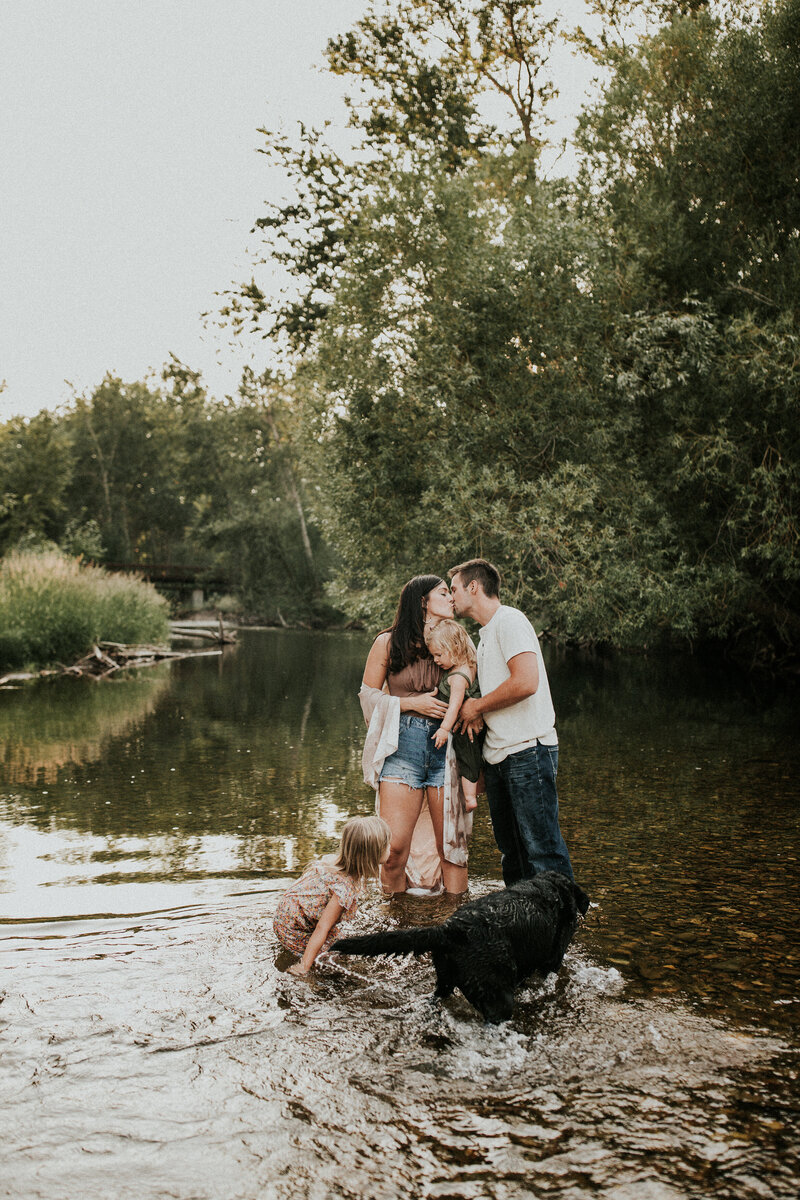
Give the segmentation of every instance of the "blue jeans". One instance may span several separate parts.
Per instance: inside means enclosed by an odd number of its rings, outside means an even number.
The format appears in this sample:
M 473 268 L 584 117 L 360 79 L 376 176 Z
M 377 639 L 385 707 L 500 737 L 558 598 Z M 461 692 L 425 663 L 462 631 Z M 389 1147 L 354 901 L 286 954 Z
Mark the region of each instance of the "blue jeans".
M 485 763 L 485 782 L 494 835 L 502 856 L 503 881 L 508 885 L 546 870 L 556 870 L 573 879 L 570 857 L 559 827 L 556 782 L 558 759 L 558 747 L 537 743 L 495 764 Z

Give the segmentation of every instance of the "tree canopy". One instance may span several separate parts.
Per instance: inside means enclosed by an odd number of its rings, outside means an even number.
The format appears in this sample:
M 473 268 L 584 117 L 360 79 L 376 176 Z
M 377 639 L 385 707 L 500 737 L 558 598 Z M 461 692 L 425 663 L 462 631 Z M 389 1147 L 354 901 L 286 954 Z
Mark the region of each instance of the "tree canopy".
M 539 165 L 549 96 L 548 53 L 556 27 L 542 19 L 540 4 L 410 2 L 371 10 L 355 31 L 328 48 L 333 68 L 354 74 L 360 89 L 353 119 L 374 153 L 360 171 L 333 281 L 298 361 L 326 486 L 320 500 L 326 532 L 341 556 L 336 599 L 377 618 L 407 574 L 481 553 L 503 565 L 510 593 L 556 633 L 578 640 L 640 647 L 671 638 L 736 640 L 765 656 L 789 654 L 797 644 L 797 327 L 800 145 L 797 0 L 747 10 L 700 4 L 653 5 L 646 34 L 632 27 L 636 5 L 594 4 L 606 23 L 593 43 L 582 30 L 565 31 L 592 52 L 607 74 L 602 94 L 582 115 L 576 140 L 582 162 L 578 179 L 546 179 Z M 510 120 L 503 129 L 479 121 L 481 96 L 492 88 L 509 101 Z M 441 101 L 426 122 L 424 61 L 436 70 Z M 448 134 L 457 111 L 465 116 L 457 140 Z
M 800 0 L 585 0 L 582 20 L 568 22 L 540 0 L 392 0 L 368 3 L 361 21 L 327 46 L 327 67 L 348 81 L 351 146 L 334 150 L 326 131 L 300 127 L 296 137 L 262 130 L 264 153 L 285 172 L 287 196 L 257 217 L 265 255 L 282 267 L 288 288 L 272 296 L 253 277 L 227 294 L 222 313 L 237 333 L 267 340 L 282 372 L 246 373 L 236 401 L 211 401 L 191 370 L 173 361 L 158 388 L 111 379 L 63 413 L 0 429 L 0 535 L 7 546 L 26 533 L 103 547 L 105 554 L 196 555 L 223 566 L 244 593 L 275 610 L 322 613 L 326 603 L 374 623 L 385 621 L 407 576 L 482 554 L 502 567 L 507 598 L 528 608 L 539 627 L 578 642 L 640 648 L 675 641 L 732 645 L 750 661 L 790 664 L 800 648 L 798 605 L 798 307 L 800 272 Z M 578 170 L 561 179 L 548 143 L 552 103 L 558 92 L 555 51 L 562 43 L 591 60 L 599 80 L 572 138 Z M 39 466 L 58 449 L 58 469 L 45 478 Z
M 95 390 L 55 414 L 43 413 L 30 420 L 17 418 L 0 428 L 0 494 L 3 498 L 0 554 L 15 546 L 54 542 L 69 552 L 100 564 L 192 566 L 203 577 L 225 579 L 243 607 L 266 619 L 330 620 L 333 614 L 321 591 L 331 563 L 317 525 L 306 512 L 308 487 L 299 464 L 296 433 L 299 414 L 287 386 L 267 374 L 258 379 L 247 375 L 235 400 L 216 401 L 208 397 L 197 373 L 173 359 L 164 368 L 162 380 L 129 384 L 108 375 Z

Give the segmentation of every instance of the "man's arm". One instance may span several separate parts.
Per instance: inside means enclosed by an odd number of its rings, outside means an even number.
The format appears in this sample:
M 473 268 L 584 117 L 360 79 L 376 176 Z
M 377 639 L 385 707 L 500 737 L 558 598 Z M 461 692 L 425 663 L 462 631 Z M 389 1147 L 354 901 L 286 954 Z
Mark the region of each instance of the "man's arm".
M 508 661 L 509 677 L 485 696 L 466 699 L 461 707 L 459 716 L 462 724 L 471 722 L 480 715 L 508 707 L 535 693 L 539 685 L 539 674 L 537 657 L 534 651 L 524 651 L 514 656 Z

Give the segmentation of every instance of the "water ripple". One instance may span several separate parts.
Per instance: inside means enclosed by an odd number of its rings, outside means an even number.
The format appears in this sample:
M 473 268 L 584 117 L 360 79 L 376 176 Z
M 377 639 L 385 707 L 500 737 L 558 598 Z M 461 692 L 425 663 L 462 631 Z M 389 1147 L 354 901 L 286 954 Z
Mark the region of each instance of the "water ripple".
M 569 952 L 562 974 L 522 989 L 512 1023 L 487 1027 L 462 997 L 431 1005 L 433 973 L 427 960 L 342 960 L 332 955 L 311 980 L 297 980 L 278 971 L 269 918 L 275 897 L 268 894 L 233 897 L 221 905 L 122 921 L 51 924 L 45 931 L 15 930 L 0 1010 L 4 1052 L 0 1069 L 6 1195 L 30 1198 L 118 1197 L 235 1200 L 260 1194 L 295 1200 L 334 1196 L 507 1198 L 544 1193 L 565 1200 L 604 1194 L 617 1200 L 711 1195 L 739 1200 L 791 1193 L 797 1174 L 798 1118 L 795 1056 L 778 1038 L 711 1019 L 677 999 L 630 996 L 620 970 L 595 960 L 580 944 Z M 375 921 L 379 905 L 374 901 L 362 921 Z

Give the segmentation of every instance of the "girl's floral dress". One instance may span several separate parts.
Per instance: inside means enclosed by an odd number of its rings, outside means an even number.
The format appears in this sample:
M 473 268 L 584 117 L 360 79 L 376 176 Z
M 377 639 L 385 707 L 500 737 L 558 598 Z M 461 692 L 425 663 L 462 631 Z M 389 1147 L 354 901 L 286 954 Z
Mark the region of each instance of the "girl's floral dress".
M 309 865 L 299 879 L 290 885 L 280 900 L 273 922 L 273 928 L 276 936 L 283 946 L 298 956 L 302 955 L 320 918 L 332 896 L 336 897 L 343 909 L 342 920 L 353 919 L 357 908 L 358 887 L 356 881 L 322 862 L 314 862 Z M 326 948 L 339 936 L 339 924 L 331 929 L 325 943 Z

